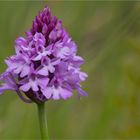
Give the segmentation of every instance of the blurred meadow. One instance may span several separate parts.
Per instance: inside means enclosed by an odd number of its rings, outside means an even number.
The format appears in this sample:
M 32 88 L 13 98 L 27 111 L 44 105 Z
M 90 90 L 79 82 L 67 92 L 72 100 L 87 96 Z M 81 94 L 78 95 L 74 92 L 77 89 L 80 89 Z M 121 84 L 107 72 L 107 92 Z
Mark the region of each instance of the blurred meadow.
M 19 36 L 25 36 L 23 32 L 27 31 L 31 27 L 33 18 L 46 4 L 51 8 L 52 14 L 63 20 L 63 25 L 69 33 L 78 46 L 78 54 L 85 58 L 85 65 L 81 68 L 88 73 L 89 77 L 82 85 L 85 90 L 89 95 L 78 100 L 76 94 L 70 99 L 66 101 L 48 101 L 46 104 L 46 109 L 48 120 L 49 134 L 51 139 L 95 139 L 99 138 L 106 139 L 129 139 L 140 139 L 140 2 L 138 1 L 59 1 L 55 0 L 45 1 L 4 1 L 0 1 L 0 73 L 2 73 L 6 67 L 3 60 L 14 53 L 14 40 Z M 35 104 L 27 104 L 21 101 L 14 92 L 7 92 L 0 96 L 0 139 L 34 139 L 40 138 L 39 123 L 38 124 L 37 108 Z

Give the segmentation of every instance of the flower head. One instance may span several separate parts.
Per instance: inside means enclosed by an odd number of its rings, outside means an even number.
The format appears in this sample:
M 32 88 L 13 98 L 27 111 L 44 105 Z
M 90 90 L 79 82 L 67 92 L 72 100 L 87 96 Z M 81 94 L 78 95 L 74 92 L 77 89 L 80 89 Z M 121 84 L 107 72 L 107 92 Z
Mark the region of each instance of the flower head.
M 88 95 L 81 88 L 80 83 L 87 78 L 87 73 L 81 72 L 80 67 L 84 61 L 81 57 L 76 55 L 77 51 L 77 47 L 76 45 L 69 36 L 65 29 L 62 26 L 62 21 L 56 18 L 57 17 L 52 16 L 49 8 L 45 7 L 38 15 L 34 20 L 31 28 L 26 34 L 26 38 L 20 37 L 15 41 L 15 48 L 16 54 L 6 59 L 5 62 L 8 67 L 6 71 L 2 74 L 0 78 L 3 82 L 0 87 L 0 95 L 6 90 L 12 90 L 17 91 L 21 98 L 21 92 L 25 94 L 31 101 L 39 103 L 40 102 L 44 102 L 51 99 L 57 100 L 62 99 L 67 99 L 73 95 L 73 90 L 77 90 L 79 95 Z

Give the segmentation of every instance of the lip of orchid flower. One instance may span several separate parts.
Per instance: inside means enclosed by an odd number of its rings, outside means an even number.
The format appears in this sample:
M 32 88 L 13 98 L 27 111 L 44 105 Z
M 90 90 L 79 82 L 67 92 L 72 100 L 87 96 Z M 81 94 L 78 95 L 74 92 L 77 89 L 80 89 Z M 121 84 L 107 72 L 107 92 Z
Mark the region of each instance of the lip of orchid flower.
M 49 45 L 47 48 L 43 47 L 39 47 L 41 46 L 37 47 L 37 55 L 36 56 L 32 58 L 32 60 L 37 61 L 41 60 L 44 56 L 44 59 L 46 57 L 52 53 L 52 45 Z
M 5 90 L 16 90 L 17 89 L 17 85 L 13 79 L 12 75 L 10 73 L 6 72 L 5 72 L 0 76 L 0 80 L 4 82 L 0 88 L 0 91 L 3 92 Z
M 11 58 L 7 60 L 5 60 L 5 62 L 8 66 L 7 72 L 8 71 L 12 71 L 16 74 L 20 74 L 20 77 L 24 77 L 24 76 L 28 75 L 28 74 L 30 71 L 30 63 L 27 59 L 27 57 L 25 61 L 25 59 L 21 59 L 20 56 L 18 59 L 12 58 Z
M 75 68 L 74 66 L 70 65 L 69 64 L 68 69 L 74 71 L 75 74 L 79 74 L 78 75 L 81 81 L 84 81 L 88 76 L 85 72 L 81 72 L 80 69 L 81 68 Z
M 36 17 L 33 22 L 32 27 L 26 34 L 25 38 L 21 37 L 17 38 L 15 42 L 15 48 L 16 54 L 6 59 L 5 62 L 8 67 L 6 71 L 7 75 L 12 74 L 13 78 L 17 82 L 11 83 L 11 78 L 4 80 L 4 84 L 1 84 L 0 89 L 0 94 L 6 90 L 15 90 L 20 98 L 24 98 L 21 93 L 25 94 L 29 98 L 34 102 L 38 103 L 53 99 L 54 100 L 64 99 L 65 100 L 73 95 L 73 90 L 78 91 L 78 96 L 82 95 L 83 96 L 87 96 L 87 93 L 84 92 L 80 84 L 83 81 L 87 78 L 87 74 L 81 71 L 80 66 L 84 63 L 84 59 L 81 57 L 76 55 L 77 51 L 77 47 L 75 43 L 69 36 L 65 29 L 62 26 L 62 21 L 52 16 L 50 9 L 46 6 Z M 15 83 L 17 84 L 15 89 Z
M 8 72 L 5 72 L 0 76 L 0 80 L 4 81 L 4 82 L 0 88 L 0 94 L 1 94 L 6 90 L 11 90 L 16 91 L 17 95 L 19 96 L 21 100 L 27 103 L 32 103 L 32 101 L 31 100 L 24 97 L 19 90 L 18 86 L 12 74 Z
M 46 61 L 41 63 L 43 63 L 42 66 L 44 67 L 39 70 L 38 71 L 37 73 L 44 76 L 48 76 L 49 72 L 52 73 L 54 73 L 55 69 L 55 65 L 59 64 L 60 63 L 60 59 L 54 59 L 50 60 L 49 58 L 45 58 L 44 61 Z
M 44 91 L 42 90 L 43 93 L 47 99 L 50 99 L 52 96 L 52 99 L 57 100 L 61 99 L 61 98 L 65 100 L 71 97 L 72 96 L 72 92 L 66 89 L 61 87 L 62 86 L 57 87 L 53 86 L 51 87 L 47 87 Z
M 30 75 L 30 76 L 18 82 L 20 83 L 17 84 L 21 85 L 20 88 L 21 90 L 25 92 L 29 91 L 29 89 L 31 89 L 36 92 L 37 91 L 39 91 L 39 87 L 42 89 L 44 89 L 47 85 L 49 81 L 49 79 L 45 77 L 38 77 L 40 76 L 36 77 L 35 75 Z

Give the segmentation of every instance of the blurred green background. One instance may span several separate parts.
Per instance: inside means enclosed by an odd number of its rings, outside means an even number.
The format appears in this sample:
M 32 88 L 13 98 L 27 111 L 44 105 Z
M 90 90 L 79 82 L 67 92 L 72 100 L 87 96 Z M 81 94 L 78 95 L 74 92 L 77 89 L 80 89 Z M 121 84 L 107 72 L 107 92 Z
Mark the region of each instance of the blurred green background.
M 24 32 L 30 28 L 34 17 L 46 4 L 51 8 L 53 15 L 54 15 L 62 19 L 63 25 L 78 45 L 78 54 L 85 58 L 85 64 L 82 69 L 87 72 L 89 76 L 87 80 L 83 84 L 84 89 L 88 92 L 89 96 L 88 97 L 84 97 L 79 101 L 76 96 L 76 94 L 70 99 L 66 101 L 50 101 L 46 103 L 46 111 L 48 115 L 48 125 L 50 138 L 55 139 L 91 139 L 104 138 L 111 139 L 116 138 L 121 139 L 126 138 L 133 139 L 135 138 L 140 139 L 140 2 L 136 1 L 79 1 L 51 1 L 33 1 L 5 2 L 0 1 L 0 72 L 2 73 L 6 67 L 3 60 L 14 53 L 14 40 L 19 36 L 24 36 Z M 0 139 L 31 139 L 40 138 L 39 124 L 38 123 L 37 108 L 35 104 L 27 104 L 21 101 L 14 92 L 8 92 L 0 97 Z

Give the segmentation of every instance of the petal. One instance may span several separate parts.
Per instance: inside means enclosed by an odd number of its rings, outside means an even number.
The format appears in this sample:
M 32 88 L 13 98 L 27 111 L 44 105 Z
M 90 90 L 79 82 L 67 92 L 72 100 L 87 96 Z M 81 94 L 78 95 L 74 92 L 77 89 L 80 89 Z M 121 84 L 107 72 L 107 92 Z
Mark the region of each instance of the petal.
M 5 60 L 5 64 L 6 63 L 8 67 L 8 71 L 10 71 L 16 69 L 20 64 L 21 66 L 21 62 L 17 62 L 9 59 L 10 60 Z
M 31 87 L 29 83 L 28 83 L 26 84 L 25 84 L 21 86 L 20 87 L 20 88 L 22 91 L 27 92 Z
M 47 51 L 47 50 L 43 52 L 42 55 L 43 56 L 50 55 L 51 53 L 51 51 Z
M 56 65 L 60 63 L 60 59 L 53 59 L 51 63 L 52 65 Z
M 4 73 L 0 75 L 0 80 L 4 81 L 6 84 L 11 85 L 15 85 L 15 81 L 14 81 L 12 76 L 14 76 L 12 74 L 8 72 L 4 72 Z M 4 84 L 3 85 L 4 87 Z
M 42 69 L 38 70 L 38 72 L 37 73 L 41 75 L 46 76 L 48 75 L 48 71 L 47 67 L 43 67 Z
M 63 48 L 58 48 L 57 53 L 57 57 L 59 57 L 63 59 L 64 58 L 69 55 L 70 55 L 71 51 L 68 47 L 61 47 Z
M 23 77 L 29 74 L 30 70 L 30 67 L 28 65 L 24 65 L 24 66 L 21 72 L 20 77 Z
M 17 46 L 18 45 L 26 45 L 27 43 L 26 39 L 22 37 L 18 37 L 20 38 L 17 38 L 15 42 Z
M 84 59 L 82 57 L 78 56 L 74 56 L 72 61 L 75 66 L 78 67 L 84 63 Z
M 61 88 L 60 93 L 61 97 L 65 100 L 71 97 L 72 96 L 72 92 L 66 89 Z
M 39 90 L 38 85 L 36 81 L 31 81 L 30 84 L 32 88 L 33 91 L 38 91 Z
M 42 56 L 40 53 L 39 56 L 38 54 L 35 58 L 31 59 L 35 61 L 41 60 Z
M 89 76 L 84 72 L 79 72 L 79 77 L 81 80 L 82 81 L 83 81 Z
M 25 38 L 21 37 L 20 37 L 14 42 L 16 43 L 15 47 L 16 51 L 16 54 L 19 54 L 22 49 L 27 47 L 27 40 Z
M 5 83 L 1 85 L 0 88 L 0 96 L 4 91 L 9 90 L 16 90 L 14 86 L 13 88 L 12 86 Z
M 53 30 L 52 30 L 50 34 L 49 35 L 49 39 L 56 40 L 57 36 L 57 32 Z
M 47 25 L 45 24 L 44 24 L 42 29 L 42 33 L 45 34 L 47 33 L 48 29 Z
M 52 95 L 52 89 L 53 88 L 49 87 L 43 90 L 41 90 L 44 96 L 48 99 L 50 99 L 50 98 Z
M 12 64 L 10 60 L 9 59 L 5 59 L 5 62 L 8 67 L 10 67 Z
M 48 66 L 48 70 L 52 73 L 56 70 L 55 69 L 53 65 L 49 64 Z
M 22 71 L 23 67 L 23 65 L 21 65 L 17 66 L 17 68 L 13 71 L 17 74 L 18 74 Z
M 60 98 L 59 92 L 60 94 L 59 88 L 53 88 L 53 93 L 51 94 L 53 94 L 52 98 L 55 100 L 59 100 Z
M 45 89 L 47 87 L 49 80 L 48 78 L 38 78 L 38 85 L 43 89 Z
M 88 94 L 80 88 L 78 90 L 77 88 L 79 95 L 88 96 Z

